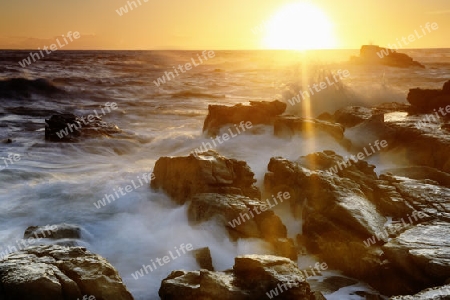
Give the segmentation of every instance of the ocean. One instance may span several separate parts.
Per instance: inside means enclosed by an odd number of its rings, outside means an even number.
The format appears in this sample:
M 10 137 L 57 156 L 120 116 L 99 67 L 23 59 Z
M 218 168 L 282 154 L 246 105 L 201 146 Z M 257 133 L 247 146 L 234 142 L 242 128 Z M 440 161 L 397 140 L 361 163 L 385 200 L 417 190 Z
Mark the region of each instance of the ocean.
M 208 112 L 208 104 L 232 105 L 254 101 L 290 100 L 301 91 L 314 91 L 309 112 L 299 111 L 295 105 L 288 104 L 287 112 L 315 117 L 324 112 L 333 113 L 336 109 L 349 105 L 373 105 L 386 102 L 405 102 L 409 88 L 441 88 L 450 73 L 450 49 L 401 50 L 423 64 L 426 68 L 405 69 L 382 66 L 363 66 L 349 63 L 350 56 L 359 54 L 359 50 L 281 51 L 57 51 L 23 68 L 20 63 L 30 55 L 30 51 L 0 51 L 0 141 L 11 139 L 12 143 L 0 143 L 0 254 L 15 246 L 28 226 L 67 223 L 80 225 L 84 237 L 79 244 L 108 259 L 117 269 L 135 299 L 158 299 L 157 293 L 162 280 L 172 271 L 181 269 L 198 270 L 196 260 L 190 255 L 182 255 L 137 280 L 133 274 L 156 257 L 161 257 L 182 244 L 192 244 L 194 248 L 210 247 L 215 270 L 232 268 L 235 256 L 250 253 L 267 253 L 267 246 L 259 240 L 231 242 L 224 228 L 211 221 L 192 228 L 188 223 L 186 206 L 176 206 L 166 195 L 151 190 L 147 183 L 157 158 L 164 156 L 186 156 L 210 140 L 202 134 L 203 123 Z M 274 136 L 269 126 L 256 126 L 215 147 L 221 155 L 247 161 L 258 179 L 257 186 L 261 188 L 270 157 L 281 156 L 293 160 L 310 153 L 330 149 L 342 155 L 350 154 L 333 139 L 319 139 L 312 145 L 299 136 L 286 140 Z M 58 143 L 45 140 L 45 119 L 62 112 L 86 115 L 102 112 L 103 121 L 116 124 L 123 132 L 102 138 L 87 138 L 75 143 Z M 326 295 L 327 299 L 364 299 L 352 293 L 356 289 L 368 289 L 363 282 Z M 289 235 L 294 236 L 301 231 L 301 221 L 286 216 Z M 299 258 L 299 267 L 306 267 L 315 262 L 314 257 L 306 255 Z M 313 87 L 322 78 L 329 78 L 328 87 L 318 90 Z M 333 84 L 332 75 L 345 72 L 350 75 Z M 99 202 L 109 195 L 116 195 L 111 203 Z M 116 103 L 116 109 L 105 110 L 107 104 Z

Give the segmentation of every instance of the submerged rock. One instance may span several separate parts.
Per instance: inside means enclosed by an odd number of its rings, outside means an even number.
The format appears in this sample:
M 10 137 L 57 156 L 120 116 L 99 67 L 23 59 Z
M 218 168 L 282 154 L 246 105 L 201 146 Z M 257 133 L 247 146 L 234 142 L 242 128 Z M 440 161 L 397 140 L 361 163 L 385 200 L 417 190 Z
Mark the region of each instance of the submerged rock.
M 46 119 L 45 132 L 45 139 L 54 142 L 72 142 L 77 141 L 82 137 L 90 137 L 92 138 L 105 136 L 109 136 L 122 132 L 116 125 L 103 122 L 101 118 L 96 116 L 90 119 L 79 117 L 73 114 L 59 114 L 57 115 L 53 115 L 50 119 Z
M 151 183 L 152 189 L 161 189 L 169 195 L 173 200 L 179 204 L 183 204 L 196 194 L 201 193 L 236 194 L 255 199 L 260 199 L 260 193 L 254 184 L 256 180 L 253 173 L 245 161 L 240 161 L 223 157 L 213 150 L 198 154 L 185 157 L 163 157 L 159 158 L 155 165 L 153 172 L 155 176 Z
M 158 294 L 162 300 L 175 300 L 179 299 L 188 300 L 206 299 L 225 300 L 241 300 L 264 299 L 275 297 L 279 299 L 314 300 L 320 300 L 325 299 L 321 293 L 311 291 L 309 285 L 305 280 L 303 273 L 299 270 L 294 262 L 288 259 L 274 256 L 260 255 L 247 255 L 235 257 L 235 264 L 232 270 L 221 272 L 213 272 L 205 270 L 188 272 L 186 271 L 173 271 L 162 283 Z
M 387 65 L 387 66 L 404 68 L 411 67 L 416 67 L 425 68 L 424 66 L 407 55 L 403 53 L 399 53 L 393 49 L 384 48 L 374 45 L 363 45 L 360 50 L 360 57 L 352 57 L 351 60 L 353 63 L 371 65 Z
M 49 246 L 34 246 L 10 255 L 0 262 L 0 299 L 19 300 L 32 300 L 36 299 L 57 300 L 71 300 L 80 299 L 85 295 L 91 295 L 98 299 L 133 300 L 132 296 L 128 291 L 118 273 L 108 261 L 100 256 L 92 253 L 81 247 L 72 247 L 68 248 L 55 245 Z
M 203 131 L 207 133 L 208 136 L 214 136 L 218 135 L 221 128 L 227 125 L 231 125 L 235 124 L 238 125 L 242 122 L 250 122 L 254 125 L 263 124 L 270 125 L 274 122 L 276 117 L 282 114 L 286 110 L 287 104 L 277 100 L 272 102 L 264 101 L 258 102 L 254 101 L 250 101 L 250 105 L 246 105 L 238 104 L 232 107 L 220 105 L 209 105 L 208 110 L 208 114 L 204 122 Z

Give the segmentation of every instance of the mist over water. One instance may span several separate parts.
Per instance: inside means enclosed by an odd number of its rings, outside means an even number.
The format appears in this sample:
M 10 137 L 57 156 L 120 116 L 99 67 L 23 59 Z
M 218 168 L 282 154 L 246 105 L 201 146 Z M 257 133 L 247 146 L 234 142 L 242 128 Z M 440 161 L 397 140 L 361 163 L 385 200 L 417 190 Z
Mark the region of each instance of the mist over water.
M 28 53 L 0 51 L 0 79 L 23 78 L 28 80 L 17 90 L 9 90 L 11 96 L 0 98 L 0 141 L 10 137 L 14 143 L 0 145 L 0 157 L 4 158 L 13 153 L 21 155 L 21 160 L 0 172 L 0 251 L 20 240 L 27 226 L 66 223 L 77 224 L 83 228 L 83 239 L 78 243 L 106 258 L 117 268 L 129 290 L 138 299 L 155 298 L 162 280 L 173 270 L 195 270 L 199 268 L 192 255 L 185 254 L 137 280 L 130 275 L 179 245 L 191 243 L 194 249 L 209 246 L 216 271 L 231 268 L 237 255 L 249 253 L 267 253 L 269 245 L 257 240 L 231 242 L 224 228 L 213 221 L 192 227 L 187 223 L 187 206 L 177 206 L 164 194 L 154 191 L 146 184 L 98 209 L 93 204 L 145 173 L 150 173 L 157 159 L 162 156 L 182 156 L 187 155 L 210 140 L 202 135 L 202 126 L 210 104 L 232 105 L 252 101 L 288 100 L 294 94 L 314 83 L 313 75 L 323 69 L 333 74 L 339 70 L 349 70 L 350 76 L 342 80 L 343 90 L 325 89 L 311 98 L 312 117 L 327 111 L 331 113 L 345 105 L 360 104 L 372 105 L 385 102 L 405 102 L 408 89 L 417 86 L 440 89 L 444 76 L 450 72 L 450 64 L 443 64 L 442 54 L 450 61 L 448 50 L 413 52 L 420 57 L 426 57 L 427 69 L 415 70 L 347 65 L 348 57 L 358 51 L 346 51 L 308 53 L 261 51 L 256 52 L 216 51 L 216 57 L 157 88 L 153 81 L 180 63 L 187 62 L 198 53 L 193 51 L 141 52 L 102 51 L 80 52 L 57 52 L 23 70 L 18 64 Z M 329 137 L 287 139 L 276 137 L 269 126 L 256 126 L 218 146 L 214 149 L 224 156 L 246 161 L 256 176 L 258 187 L 263 188 L 263 180 L 270 157 L 280 156 L 293 160 L 316 151 L 333 150 L 342 155 L 354 155 Z M 113 100 L 119 109 L 104 116 L 103 120 L 118 125 L 124 132 L 112 138 L 88 139 L 78 143 L 51 143 L 44 140 L 45 119 L 58 111 L 85 115 Z M 275 209 L 284 217 L 290 238 L 301 232 L 301 221 L 289 216 L 288 207 L 280 206 Z M 30 89 L 30 80 L 45 79 L 49 85 L 43 90 Z M 369 160 L 386 161 L 387 168 L 396 160 L 373 155 Z M 288 105 L 288 113 L 305 114 L 302 108 Z M 29 95 L 22 95 L 17 91 L 29 88 Z

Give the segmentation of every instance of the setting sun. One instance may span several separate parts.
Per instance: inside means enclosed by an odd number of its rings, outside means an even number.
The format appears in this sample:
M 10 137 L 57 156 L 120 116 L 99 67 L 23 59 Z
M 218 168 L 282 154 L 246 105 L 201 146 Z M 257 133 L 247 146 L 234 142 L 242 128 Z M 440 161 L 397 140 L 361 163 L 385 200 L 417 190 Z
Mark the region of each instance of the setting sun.
M 324 13 L 320 9 L 309 3 L 292 3 L 281 8 L 267 23 L 267 32 L 264 41 L 264 47 L 271 49 L 283 49 L 296 50 L 319 49 L 335 48 L 335 40 L 332 28 L 332 24 Z

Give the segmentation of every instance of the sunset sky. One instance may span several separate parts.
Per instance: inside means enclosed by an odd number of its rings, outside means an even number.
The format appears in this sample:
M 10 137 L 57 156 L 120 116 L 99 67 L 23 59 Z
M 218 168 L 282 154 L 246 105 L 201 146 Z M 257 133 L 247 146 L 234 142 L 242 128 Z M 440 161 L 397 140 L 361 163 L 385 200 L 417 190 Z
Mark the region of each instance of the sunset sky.
M 78 31 L 82 37 L 68 44 L 64 49 L 197 49 L 253 49 L 282 48 L 302 36 L 304 40 L 291 45 L 302 48 L 338 48 L 355 49 L 364 44 L 371 43 L 386 46 L 417 31 L 421 33 L 421 26 L 435 22 L 439 25 L 439 29 L 434 30 L 410 43 L 403 48 L 441 48 L 450 47 L 450 0 L 313 0 L 309 1 L 277 0 L 139 0 L 138 7 L 121 16 L 115 11 L 127 5 L 127 0 L 73 0 L 69 1 L 53 0 L 1 0 L 0 5 L 0 49 L 35 49 L 53 44 L 57 38 L 70 31 Z M 305 3 L 313 9 L 298 13 L 291 9 L 293 3 Z M 318 24 L 318 20 L 326 20 Z M 322 27 L 328 22 L 327 28 Z

